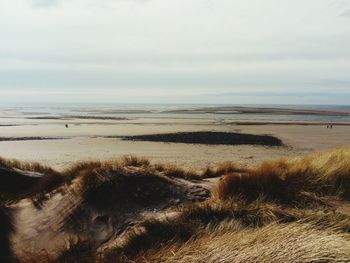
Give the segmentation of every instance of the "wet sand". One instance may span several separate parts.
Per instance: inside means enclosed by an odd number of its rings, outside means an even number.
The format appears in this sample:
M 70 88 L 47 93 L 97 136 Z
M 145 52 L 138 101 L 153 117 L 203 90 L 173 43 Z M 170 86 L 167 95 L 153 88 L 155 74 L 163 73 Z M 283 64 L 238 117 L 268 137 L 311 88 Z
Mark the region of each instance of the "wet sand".
M 350 146 L 350 126 L 335 126 L 331 129 L 327 129 L 325 125 L 315 124 L 304 125 L 288 124 L 242 125 L 238 124 L 219 122 L 213 119 L 199 119 L 139 118 L 132 120 L 106 120 L 86 122 L 78 119 L 70 121 L 68 129 L 64 127 L 66 122 L 62 120 L 39 120 L 35 123 L 28 123 L 22 126 L 12 126 L 0 127 L 0 137 L 63 137 L 69 139 L 59 140 L 38 140 L 0 141 L 0 156 L 6 158 L 14 158 L 27 161 L 38 161 L 52 166 L 58 169 L 62 169 L 71 163 L 78 160 L 89 159 L 107 160 L 130 154 L 149 158 L 155 162 L 170 163 L 188 167 L 202 168 L 208 165 L 213 165 L 220 162 L 231 161 L 245 165 L 254 166 L 266 160 L 296 156 L 315 151 L 324 150 L 345 146 Z M 243 132 L 251 134 L 271 135 L 281 139 L 286 146 L 277 147 L 242 145 L 200 145 L 156 142 L 126 141 L 116 138 L 104 138 L 110 136 L 125 136 L 180 132 L 194 132 L 197 131 Z
M 225 107 L 208 107 L 191 109 L 169 110 L 163 111 L 163 113 L 180 114 L 256 114 L 254 113 L 261 114 L 298 115 L 311 115 L 332 116 L 349 116 L 350 112 L 346 111 L 323 110 L 311 109 L 302 109 L 282 108 L 260 107 L 250 107 L 230 106 Z

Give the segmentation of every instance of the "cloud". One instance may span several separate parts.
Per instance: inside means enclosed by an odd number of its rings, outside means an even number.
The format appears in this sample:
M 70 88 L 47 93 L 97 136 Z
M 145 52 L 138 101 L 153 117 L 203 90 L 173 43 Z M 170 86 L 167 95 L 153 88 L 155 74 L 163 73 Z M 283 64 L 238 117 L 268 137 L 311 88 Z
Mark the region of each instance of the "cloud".
M 146 3 L 151 1 L 153 0 L 98 0 L 100 1 L 90 0 L 81 1 L 77 0 L 79 1 L 75 1 L 81 6 L 92 8 L 113 9 L 118 2 L 122 3 L 125 2 L 125 3 L 129 2 L 142 3 Z M 31 6 L 40 8 L 56 6 L 62 2 L 64 1 L 62 0 L 31 0 L 33 5 Z M 71 0 L 69 1 L 65 1 L 68 5 Z
M 202 95 L 208 92 L 221 94 L 228 93 L 255 93 L 254 101 L 271 96 L 282 98 L 276 94 L 285 94 L 286 99 L 298 94 L 325 94 L 330 90 L 340 93 L 350 86 L 350 77 L 348 73 L 350 66 L 350 23 L 344 23 L 344 18 L 338 15 L 348 16 L 350 9 L 347 1 L 334 1 L 304 0 L 252 0 L 248 1 L 230 0 L 73 0 L 31 0 L 32 6 L 25 0 L 0 1 L 0 91 L 8 89 L 26 90 L 39 88 L 47 91 L 48 96 L 57 90 L 72 90 L 77 95 L 102 89 L 115 90 L 116 94 L 123 89 L 149 91 L 150 95 L 173 94 L 175 90 L 189 90 L 185 97 L 210 100 L 210 96 Z M 350 101 L 348 93 L 344 93 L 341 99 Z M 60 7 L 56 8 L 32 8 L 37 7 Z
M 35 7 L 48 7 L 55 6 L 61 1 L 59 0 L 32 0 L 32 5 Z
M 347 10 L 341 14 L 341 16 L 350 17 L 350 9 L 348 10 Z
M 346 96 L 350 96 L 350 91 L 348 92 L 338 92 L 336 93 L 328 91 L 320 92 L 305 91 L 297 92 L 292 92 L 288 91 L 284 92 L 279 91 L 279 92 L 274 91 L 256 92 L 252 91 L 254 92 L 235 92 L 210 94 L 206 94 L 206 96 L 220 96 L 224 97 L 243 96 L 248 96 L 269 97 L 278 97 L 282 98 L 295 97 L 305 96 L 310 97 L 322 97 L 326 98 L 333 97 Z

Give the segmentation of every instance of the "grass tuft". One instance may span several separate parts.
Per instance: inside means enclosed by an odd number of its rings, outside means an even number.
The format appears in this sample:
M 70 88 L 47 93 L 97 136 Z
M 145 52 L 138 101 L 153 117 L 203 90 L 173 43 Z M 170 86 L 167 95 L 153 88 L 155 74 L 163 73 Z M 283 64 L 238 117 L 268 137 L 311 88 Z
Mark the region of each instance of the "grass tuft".
M 201 176 L 204 178 L 208 178 L 217 177 L 231 173 L 241 172 L 245 172 L 249 169 L 242 167 L 238 166 L 231 162 L 230 162 L 226 161 L 228 162 L 224 162 L 217 165 L 213 168 L 208 166 L 202 173 Z
M 304 157 L 295 158 L 290 160 L 268 161 L 256 168 L 242 173 L 232 173 L 225 176 L 219 183 L 217 191 L 218 196 L 222 199 L 228 199 L 237 196 L 242 197 L 249 201 L 255 200 L 259 198 L 263 198 L 280 202 L 292 204 L 302 204 L 308 201 L 308 196 L 319 196 L 334 195 L 342 198 L 349 199 L 350 195 L 350 151 L 343 149 L 339 149 L 334 151 L 320 154 L 315 154 Z

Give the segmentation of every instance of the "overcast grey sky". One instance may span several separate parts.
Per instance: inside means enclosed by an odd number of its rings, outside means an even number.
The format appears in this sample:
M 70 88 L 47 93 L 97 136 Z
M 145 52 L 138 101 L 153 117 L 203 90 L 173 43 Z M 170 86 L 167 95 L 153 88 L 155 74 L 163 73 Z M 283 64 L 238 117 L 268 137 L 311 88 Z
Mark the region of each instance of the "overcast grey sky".
M 0 101 L 95 102 L 227 103 L 350 104 L 350 0 L 136 0 L 0 0 Z

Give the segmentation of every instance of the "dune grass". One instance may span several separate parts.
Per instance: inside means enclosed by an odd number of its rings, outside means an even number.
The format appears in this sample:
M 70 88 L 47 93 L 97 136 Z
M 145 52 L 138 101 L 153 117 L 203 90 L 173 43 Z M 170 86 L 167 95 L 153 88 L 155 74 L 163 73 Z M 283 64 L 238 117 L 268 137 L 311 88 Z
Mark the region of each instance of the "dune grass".
M 251 201 L 259 198 L 263 198 L 280 202 L 299 205 L 310 201 L 310 197 L 319 197 L 331 195 L 346 199 L 350 199 L 350 151 L 347 149 L 339 149 L 334 151 L 325 153 L 319 153 L 287 160 L 268 161 L 254 169 L 248 170 L 242 173 L 232 173 L 228 174 L 222 179 L 218 185 L 217 194 L 222 199 L 227 199 L 236 196 L 240 196 Z
M 350 217 L 340 213 L 325 213 L 321 211 L 293 209 L 274 204 L 257 201 L 247 205 L 244 201 L 232 200 L 225 202 L 216 199 L 200 204 L 190 206 L 181 211 L 176 217 L 164 219 L 147 219 L 128 232 L 124 241 L 107 250 L 97 251 L 87 242 L 79 242 L 53 255 L 41 254 L 41 260 L 37 261 L 37 255 L 32 255 L 22 262 L 28 263 L 37 262 L 102 262 L 106 263 L 119 262 L 229 262 L 311 262 L 327 262 L 346 261 L 350 259 L 349 249 L 350 243 Z M 289 249 L 295 252 L 289 254 Z
M 40 180 L 36 184 L 29 187 L 23 185 L 22 188 L 19 181 L 15 190 L 14 188 L 14 192 L 0 192 L 0 199 L 4 202 L 16 202 L 24 198 L 31 198 L 36 205 L 40 206 L 41 202 L 46 199 L 46 194 L 52 191 L 65 181 L 64 180 L 63 176 L 57 171 L 47 166 L 45 166 L 35 162 L 23 162 L 16 160 L 12 160 L 0 158 L 0 167 L 10 169 L 16 169 L 24 171 L 34 172 L 38 173 L 42 176 Z M 6 182 L 0 182 L 2 185 L 6 185 Z
M 310 259 L 317 253 L 324 253 L 319 246 L 327 247 L 327 242 L 333 242 L 331 238 L 340 239 L 343 244 L 340 255 L 336 249 L 326 252 L 325 258 L 334 259 L 340 257 L 350 259 L 348 248 L 350 247 L 350 216 L 333 212 L 326 213 L 321 210 L 302 210 L 294 208 L 288 208 L 277 204 L 258 201 L 248 204 L 242 200 L 232 200 L 224 202 L 214 199 L 203 203 L 190 206 L 182 210 L 177 216 L 159 220 L 149 219 L 139 224 L 136 228 L 129 232 L 123 242 L 105 252 L 102 262 L 188 262 L 229 262 L 236 262 L 236 253 L 231 254 L 217 249 L 215 259 L 205 259 L 205 255 L 216 249 L 214 243 L 209 249 L 205 244 L 211 244 L 211 241 L 215 236 L 222 245 L 227 246 L 227 250 L 231 247 L 237 251 L 248 250 L 250 245 L 245 243 L 238 245 L 237 244 L 245 233 L 249 232 L 254 246 L 259 247 L 260 244 L 271 253 L 261 262 L 281 262 L 273 260 L 273 250 L 279 242 L 286 242 L 284 251 L 276 251 L 277 256 L 284 262 L 291 262 L 300 256 Z M 288 246 L 291 249 L 298 249 L 298 255 L 294 255 L 289 261 L 287 250 Z M 291 240 L 284 239 L 285 235 L 289 235 L 289 225 L 293 225 L 293 232 Z M 273 237 L 274 232 L 268 233 L 270 231 L 286 231 L 282 236 Z M 265 238 L 266 234 L 270 235 L 271 243 L 266 242 Z M 259 262 L 261 261 L 250 260 L 248 256 L 244 259 L 250 262 Z M 261 228 L 270 229 L 264 231 L 260 236 Z M 201 245 L 205 246 L 202 251 L 198 251 Z M 314 236 L 312 238 L 304 240 L 308 235 Z M 256 251 L 254 256 L 259 256 L 260 251 Z M 310 255 L 310 249 L 314 251 L 314 255 Z M 323 257 L 315 257 L 316 262 Z M 186 252 L 177 254 L 178 250 Z M 296 245 L 299 241 L 305 243 Z M 237 234 L 241 238 L 236 238 Z M 306 260 L 300 262 L 310 262 Z M 302 237 L 298 238 L 301 233 Z M 280 226 L 283 230 L 279 230 Z
M 217 164 L 213 167 L 209 167 L 209 166 L 204 169 L 201 174 L 200 177 L 204 178 L 208 178 L 219 177 L 223 175 L 230 174 L 228 173 L 244 172 L 248 171 L 248 168 L 241 166 L 238 165 L 228 161 Z
M 116 205 L 119 206 L 129 204 L 129 206 L 134 205 L 144 206 L 146 207 L 156 203 L 164 203 L 174 195 L 182 196 L 182 194 L 176 192 L 175 186 L 172 185 L 166 178 L 154 173 L 147 168 L 143 169 L 130 169 L 120 166 L 112 166 L 110 167 L 98 168 L 82 174 L 79 180 L 80 189 L 84 200 L 91 205 L 95 205 L 99 207 L 107 206 L 108 207 Z
M 238 224 L 233 221 L 221 225 L 213 229 L 208 229 L 199 237 L 194 238 L 183 244 L 171 244 L 154 251 L 154 250 L 135 258 L 133 262 L 178 262 L 182 263 L 209 262 L 221 262 L 225 263 L 234 262 L 347 262 L 350 257 L 348 235 L 341 233 L 337 233 L 330 230 L 317 230 L 307 224 L 296 223 L 286 224 L 271 224 L 261 228 L 249 229 L 243 228 Z
M 265 225 L 271 222 L 288 222 L 298 220 L 298 217 L 276 206 L 258 203 L 247 205 L 242 202 L 221 202 L 217 200 L 211 200 L 202 204 L 191 205 L 183 209 L 179 214 L 172 218 L 167 218 L 159 220 L 150 219 L 143 222 L 133 231 L 129 232 L 124 242 L 120 247 L 112 249 L 112 255 L 122 252 L 124 257 L 132 258 L 149 250 L 156 250 L 167 244 L 173 243 L 182 244 L 201 235 L 202 232 L 209 227 L 213 228 L 228 220 L 233 220 L 246 227 L 257 227 Z
M 28 253 L 18 259 L 20 263 L 77 262 L 95 262 L 99 263 L 130 262 L 295 262 L 350 262 L 350 214 L 332 208 L 332 202 L 340 202 L 349 207 L 350 185 L 350 149 L 345 148 L 286 160 L 279 160 L 266 162 L 254 168 L 239 167 L 229 161 L 201 171 L 195 171 L 171 165 L 154 164 L 146 159 L 129 156 L 107 162 L 93 161 L 76 163 L 59 173 L 37 164 L 24 164 L 14 161 L 2 160 L 3 166 L 33 171 L 48 171 L 49 175 L 59 176 L 60 180 L 48 185 L 48 189 L 37 191 L 44 193 L 48 199 L 61 187 L 74 192 L 82 201 L 78 210 L 83 212 L 83 219 L 101 215 L 120 227 L 102 244 L 93 239 L 91 235 L 85 235 L 84 239 L 73 242 L 53 253 L 42 251 L 35 253 Z M 180 178 L 194 182 L 200 179 L 219 176 L 213 197 L 203 202 L 185 203 L 186 194 L 171 178 Z M 15 229 L 9 208 L 4 206 L 0 210 L 0 246 L 5 248 L 0 256 L 13 257 L 9 238 Z M 134 223 L 123 226 L 123 215 L 131 217 L 137 209 Z M 172 199 L 180 200 L 181 205 L 168 203 Z M 159 217 L 154 211 L 155 207 L 165 214 Z M 143 216 L 143 211 L 154 216 Z M 66 218 L 73 218 L 75 211 Z M 74 235 L 74 227 L 69 232 Z M 91 222 L 85 219 L 84 224 Z
M 144 174 L 153 174 L 186 179 L 189 180 L 200 180 L 204 178 L 218 177 L 231 172 L 241 172 L 247 170 L 230 162 L 225 162 L 212 167 L 208 167 L 201 171 L 190 169 L 185 169 L 174 165 L 168 164 L 151 163 L 148 159 L 137 157 L 132 155 L 128 155 L 118 159 L 107 161 L 80 161 L 73 164 L 60 172 L 46 166 L 33 162 L 23 162 L 16 160 L 11 160 L 0 158 L 0 167 L 40 173 L 42 176 L 39 183 L 30 188 L 5 194 L 0 192 L 0 199 L 10 202 L 17 202 L 24 198 L 31 198 L 34 204 L 39 208 L 42 206 L 43 202 L 49 198 L 49 193 L 57 189 L 64 184 L 69 185 L 76 178 L 84 175 L 91 174 L 98 169 L 102 170 L 115 169 L 121 170 L 126 167 L 135 167 L 141 169 Z

